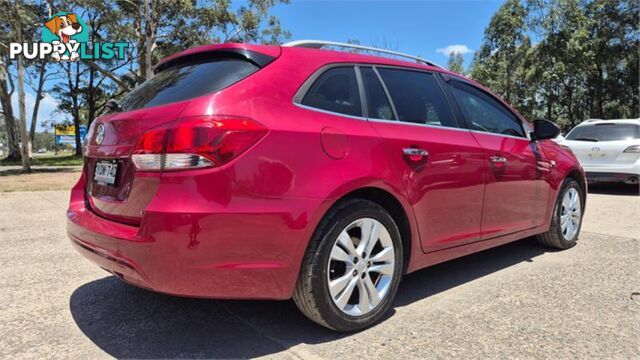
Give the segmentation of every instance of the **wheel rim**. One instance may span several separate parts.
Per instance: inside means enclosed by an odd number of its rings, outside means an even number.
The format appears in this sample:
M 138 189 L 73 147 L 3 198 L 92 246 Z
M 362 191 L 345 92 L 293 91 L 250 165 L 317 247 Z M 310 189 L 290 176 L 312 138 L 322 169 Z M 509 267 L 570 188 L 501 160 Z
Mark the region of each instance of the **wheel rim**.
M 579 229 L 581 216 L 581 204 L 579 192 L 574 188 L 570 188 L 564 195 L 562 200 L 561 221 L 561 228 L 563 236 L 565 240 L 573 240 L 577 234 Z
M 373 311 L 382 301 L 387 294 L 391 285 L 395 267 L 395 249 L 389 232 L 383 224 L 373 218 L 362 218 L 354 221 L 343 229 L 334 243 L 328 263 L 327 281 L 330 295 L 335 305 L 344 313 L 351 316 L 361 316 Z

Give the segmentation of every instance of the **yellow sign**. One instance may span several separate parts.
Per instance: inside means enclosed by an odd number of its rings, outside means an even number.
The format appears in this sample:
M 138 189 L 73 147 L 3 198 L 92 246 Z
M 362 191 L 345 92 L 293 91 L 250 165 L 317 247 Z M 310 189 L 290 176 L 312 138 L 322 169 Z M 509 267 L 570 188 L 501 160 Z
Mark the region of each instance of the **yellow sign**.
M 73 125 L 56 125 L 55 128 L 55 136 L 59 135 L 74 136 L 75 134 L 75 126 Z

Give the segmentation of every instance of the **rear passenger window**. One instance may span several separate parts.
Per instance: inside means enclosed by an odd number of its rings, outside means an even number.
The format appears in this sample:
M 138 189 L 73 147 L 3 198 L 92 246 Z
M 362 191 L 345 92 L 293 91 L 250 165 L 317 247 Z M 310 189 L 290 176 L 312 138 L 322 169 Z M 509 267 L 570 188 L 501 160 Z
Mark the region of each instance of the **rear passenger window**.
M 499 102 L 475 87 L 456 81 L 451 88 L 454 95 L 461 110 L 471 129 L 486 132 L 510 136 L 525 137 L 524 131 L 519 119 L 503 105 Z
M 325 71 L 311 86 L 302 100 L 302 104 L 312 107 L 328 111 L 355 116 L 362 116 L 362 109 L 354 67 L 337 67 Z
M 368 111 L 368 118 L 390 120 L 395 119 L 391 105 L 382 85 L 372 68 L 361 68 L 361 72 L 367 97 Z
M 384 68 L 377 68 L 390 94 L 400 121 L 422 124 L 450 127 L 457 127 L 457 124 L 452 114 L 447 101 L 433 74 L 415 71 Z

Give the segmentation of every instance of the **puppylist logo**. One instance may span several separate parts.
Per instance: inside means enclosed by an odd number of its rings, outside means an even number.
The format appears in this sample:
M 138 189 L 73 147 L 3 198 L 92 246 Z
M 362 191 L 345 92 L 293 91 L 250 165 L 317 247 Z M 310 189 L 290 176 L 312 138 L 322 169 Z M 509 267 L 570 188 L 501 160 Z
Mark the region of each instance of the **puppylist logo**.
M 89 34 L 90 30 L 86 23 L 74 13 L 66 12 L 60 12 L 45 21 L 42 30 L 42 42 L 30 43 L 10 43 L 9 52 L 11 60 L 20 55 L 28 59 L 44 59 L 48 57 L 55 61 L 70 61 L 103 59 L 107 60 L 115 58 L 121 60 L 125 58 L 125 52 L 128 47 L 128 42 L 96 42 L 89 45 Z

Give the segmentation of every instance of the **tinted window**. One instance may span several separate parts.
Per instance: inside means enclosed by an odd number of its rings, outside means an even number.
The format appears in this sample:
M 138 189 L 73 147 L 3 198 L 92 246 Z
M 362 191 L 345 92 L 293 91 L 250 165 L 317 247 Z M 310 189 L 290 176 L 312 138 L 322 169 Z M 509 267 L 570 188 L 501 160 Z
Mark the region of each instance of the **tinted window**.
M 400 120 L 406 122 L 453 127 L 457 126 L 446 99 L 433 74 L 421 72 L 404 70 L 382 68 L 378 68 L 380 74 L 389 92 Z
M 189 99 L 220 90 L 250 75 L 260 68 L 249 62 L 236 59 L 225 59 L 211 62 L 186 64 L 169 68 L 160 72 L 131 91 L 121 102 L 122 109 L 126 111 L 156 106 Z
M 367 97 L 368 113 L 369 118 L 390 120 L 395 119 L 391 105 L 382 85 L 372 68 L 361 68 L 361 72 Z
M 325 71 L 313 84 L 309 89 L 303 99 L 302 104 L 316 108 L 338 113 L 356 116 L 362 116 L 362 109 L 354 67 L 337 67 Z
M 455 82 L 452 90 L 457 101 L 464 116 L 472 130 L 476 130 L 505 135 L 525 137 L 523 129 L 519 119 L 496 100 L 482 91 L 472 86 L 463 83 Z
M 566 139 L 580 141 L 610 141 L 636 139 L 640 138 L 640 126 L 632 124 L 625 124 L 606 123 L 602 124 L 598 124 L 576 127 L 567 135 Z

